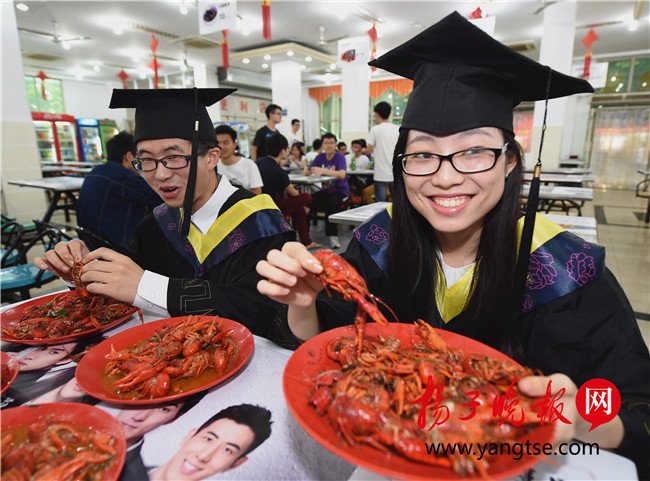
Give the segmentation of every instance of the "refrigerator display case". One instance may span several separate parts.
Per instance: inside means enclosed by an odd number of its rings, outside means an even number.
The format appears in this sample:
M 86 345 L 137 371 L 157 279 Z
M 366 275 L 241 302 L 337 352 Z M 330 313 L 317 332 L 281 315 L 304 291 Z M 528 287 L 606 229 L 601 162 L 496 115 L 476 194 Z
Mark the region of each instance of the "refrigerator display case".
M 101 138 L 102 153 L 102 158 L 106 159 L 107 154 L 107 150 L 106 143 L 112 138 L 120 132 L 115 121 L 108 119 L 104 119 L 99 121 L 99 126 Z
M 100 125 L 98 120 L 92 119 L 77 119 L 77 127 L 79 139 L 79 143 L 81 158 L 82 162 L 96 162 L 102 160 L 102 146 L 100 134 Z
M 76 132 L 76 122 L 74 117 L 69 115 L 35 112 L 31 114 L 35 124 L 38 145 L 41 156 L 42 162 L 60 161 L 79 161 L 79 156 Z

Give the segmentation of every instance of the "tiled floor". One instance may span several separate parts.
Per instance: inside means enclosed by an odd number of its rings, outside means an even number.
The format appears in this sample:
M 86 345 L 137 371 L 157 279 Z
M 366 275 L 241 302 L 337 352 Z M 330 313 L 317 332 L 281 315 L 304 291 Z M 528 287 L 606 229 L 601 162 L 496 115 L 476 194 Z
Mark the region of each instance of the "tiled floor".
M 650 346 L 650 225 L 644 224 L 643 217 L 647 204 L 647 200 L 636 198 L 633 191 L 613 191 L 594 191 L 594 202 L 588 202 L 583 209 L 583 216 L 595 216 L 598 221 L 598 232 L 599 242 L 606 247 L 607 264 L 622 285 L 636 313 L 639 326 L 646 343 Z M 327 246 L 328 240 L 324 233 L 324 224 L 321 220 L 317 227 L 312 227 L 312 239 Z M 60 281 L 55 281 L 38 290 L 32 290 L 33 296 L 63 288 L 64 284 Z M 352 231 L 348 226 L 339 226 L 339 235 L 341 244 L 344 248 L 351 239 Z M 63 215 L 60 219 L 54 217 L 53 222 L 63 222 Z

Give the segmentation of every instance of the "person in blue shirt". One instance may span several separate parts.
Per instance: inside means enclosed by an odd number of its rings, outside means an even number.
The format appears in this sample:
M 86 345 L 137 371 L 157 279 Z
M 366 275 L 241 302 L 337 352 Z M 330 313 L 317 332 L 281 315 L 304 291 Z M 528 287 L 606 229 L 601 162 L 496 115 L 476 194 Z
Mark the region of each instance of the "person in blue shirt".
M 135 149 L 134 136 L 127 132 L 121 132 L 107 142 L 107 162 L 94 168 L 85 179 L 77 203 L 77 219 L 80 226 L 117 247 L 124 246 L 132 241 L 135 228 L 153 208 L 161 204 L 161 199 L 136 172 L 131 163 L 134 157 Z M 91 249 L 100 246 L 87 246 Z

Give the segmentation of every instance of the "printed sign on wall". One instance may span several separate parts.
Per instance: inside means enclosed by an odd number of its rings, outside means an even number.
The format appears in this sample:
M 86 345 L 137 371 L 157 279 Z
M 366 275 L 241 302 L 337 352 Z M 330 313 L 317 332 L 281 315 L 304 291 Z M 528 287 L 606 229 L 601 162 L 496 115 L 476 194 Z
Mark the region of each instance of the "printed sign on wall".
M 366 64 L 370 59 L 370 40 L 367 34 L 362 36 L 343 39 L 338 42 L 338 56 L 337 61 L 339 66 L 347 64 Z
M 199 34 L 205 34 L 235 28 L 237 12 L 236 5 L 236 0 L 224 1 L 220 1 L 200 0 L 198 4 L 199 26 Z

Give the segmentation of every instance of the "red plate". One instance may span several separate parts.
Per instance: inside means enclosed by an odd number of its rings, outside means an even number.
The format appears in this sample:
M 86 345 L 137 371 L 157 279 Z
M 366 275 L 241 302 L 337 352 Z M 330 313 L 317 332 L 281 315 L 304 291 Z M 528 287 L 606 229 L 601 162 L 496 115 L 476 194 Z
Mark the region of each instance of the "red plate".
M 0 394 L 2 394 L 9 388 L 16 378 L 18 374 L 19 370 L 19 366 L 17 361 L 12 357 L 8 354 L 4 352 L 0 352 L 0 365 L 2 369 L 1 380 L 0 382 L 1 384 Z M 8 370 L 5 374 L 5 368 Z
M 141 340 L 151 337 L 164 326 L 173 326 L 186 320 L 189 316 L 164 319 L 131 328 L 121 332 L 105 340 L 87 352 L 78 364 L 76 371 L 76 378 L 80 387 L 89 394 L 104 401 L 122 404 L 150 404 L 170 401 L 182 398 L 207 389 L 225 380 L 233 375 L 243 367 L 253 354 L 254 348 L 254 337 L 246 327 L 231 319 L 221 318 L 221 328 L 226 330 L 235 329 L 230 336 L 235 342 L 237 346 L 237 354 L 228 371 L 222 376 L 189 390 L 176 394 L 158 398 L 134 400 L 121 398 L 111 391 L 105 383 L 104 368 L 107 362 L 105 357 L 111 350 L 111 345 L 116 350 L 124 349 Z M 199 319 L 211 316 L 191 316 Z
M 354 326 L 345 326 L 318 334 L 300 346 L 290 358 L 285 368 L 283 378 L 284 393 L 290 410 L 301 426 L 320 444 L 339 456 L 355 464 L 396 479 L 459 479 L 452 469 L 422 464 L 394 454 L 388 454 L 366 445 L 349 446 L 337 433 L 326 417 L 318 415 L 314 407 L 309 404 L 307 393 L 309 389 L 304 380 L 315 376 L 324 370 L 341 368 L 338 364 L 328 358 L 325 351 L 326 346 L 331 339 L 343 336 L 356 336 Z M 513 460 L 511 456 L 493 457 L 489 471 L 490 479 L 513 477 L 529 468 L 537 462 L 539 457 L 525 456 L 518 460 Z M 470 353 L 485 354 L 492 358 L 514 361 L 502 353 L 477 341 L 455 333 L 435 329 L 452 348 L 459 348 Z M 387 326 L 380 326 L 373 323 L 366 326 L 366 335 L 372 337 L 380 334 L 385 337 L 392 336 L 400 340 L 403 348 L 411 347 L 413 340 L 420 340 L 415 325 L 392 323 Z M 552 441 L 553 425 L 547 424 L 536 429 L 526 436 L 526 441 L 543 443 Z
M 24 426 L 28 426 L 45 417 L 55 423 L 69 423 L 93 429 L 98 432 L 110 434 L 115 440 L 116 454 L 112 462 L 103 474 L 102 481 L 114 481 L 118 479 L 125 461 L 126 451 L 126 437 L 121 423 L 105 411 L 92 406 L 80 403 L 47 403 L 34 405 L 17 407 L 3 410 L 1 422 L 2 432 L 6 433 L 8 429 Z
M 4 328 L 9 327 L 12 323 L 20 320 L 26 308 L 38 305 L 47 304 L 62 293 L 56 293 L 30 300 L 21 304 L 3 311 L 0 321 L 0 339 L 7 342 L 30 345 L 47 345 L 64 343 L 83 338 L 101 332 L 108 330 L 128 320 L 134 313 L 129 314 L 123 317 L 109 323 L 99 328 L 92 329 L 72 335 L 41 339 L 15 339 L 4 334 Z M 65 296 L 75 297 L 78 295 L 76 291 L 63 292 Z

